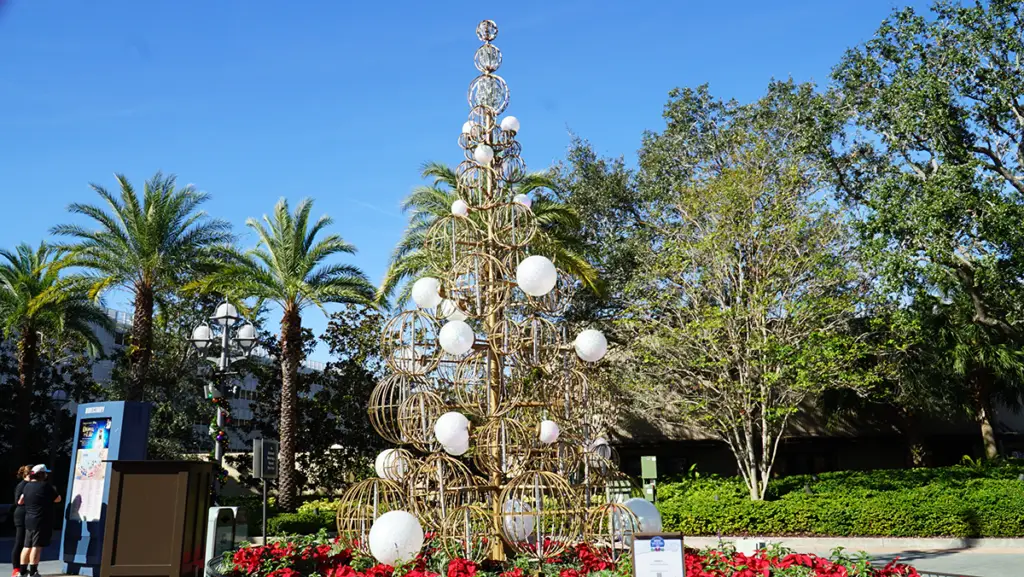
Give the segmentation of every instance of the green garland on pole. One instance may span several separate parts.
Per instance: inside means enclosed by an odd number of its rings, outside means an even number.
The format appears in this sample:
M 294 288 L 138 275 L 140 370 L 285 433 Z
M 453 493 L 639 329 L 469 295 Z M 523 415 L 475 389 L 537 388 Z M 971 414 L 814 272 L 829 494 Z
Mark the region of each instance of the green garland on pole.
M 228 441 L 228 434 L 226 429 L 220 427 L 217 422 L 217 409 L 220 409 L 224 414 L 225 425 L 230 425 L 231 421 L 230 412 L 230 405 L 228 401 L 225 397 L 218 397 L 211 394 L 207 394 L 207 399 L 214 405 L 214 414 L 211 420 L 209 428 L 209 433 L 214 443 L 214 447 L 209 453 L 210 462 L 215 462 L 215 451 L 216 445 L 220 444 L 222 449 L 226 448 Z M 216 472 L 218 482 L 218 486 L 223 487 L 227 481 L 229 476 L 226 468 L 220 466 Z M 227 453 L 223 449 L 222 454 Z

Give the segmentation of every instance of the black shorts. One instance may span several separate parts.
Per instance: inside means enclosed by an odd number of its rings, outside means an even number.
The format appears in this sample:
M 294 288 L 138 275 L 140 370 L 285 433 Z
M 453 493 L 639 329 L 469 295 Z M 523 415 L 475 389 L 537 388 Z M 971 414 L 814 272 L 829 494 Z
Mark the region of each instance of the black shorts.
M 37 547 L 42 548 L 48 547 L 51 543 L 53 531 L 49 528 L 42 528 L 40 529 L 26 529 L 25 534 L 25 539 L 23 547 L 28 548 L 33 548 Z

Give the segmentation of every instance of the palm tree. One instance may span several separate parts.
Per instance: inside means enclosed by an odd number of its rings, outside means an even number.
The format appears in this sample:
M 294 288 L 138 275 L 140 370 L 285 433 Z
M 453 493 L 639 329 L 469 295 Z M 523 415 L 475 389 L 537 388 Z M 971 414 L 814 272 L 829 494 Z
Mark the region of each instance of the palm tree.
M 67 263 L 57 249 L 43 242 L 35 249 L 26 244 L 19 245 L 15 251 L 0 250 L 0 323 L 6 339 L 16 338 L 19 379 L 16 397 L 17 415 L 15 450 L 18 454 L 15 462 L 24 462 L 35 386 L 34 382 L 43 338 L 51 339 L 59 348 L 70 339 L 79 338 L 93 349 L 102 351 L 102 346 L 94 331 L 95 327 L 111 328 L 112 322 L 90 293 L 90 282 L 79 276 L 61 277 L 61 272 Z
M 311 304 L 323 308 L 324 303 L 370 303 L 374 295 L 374 288 L 362 271 L 355 266 L 324 261 L 337 254 L 352 254 L 357 249 L 337 235 L 332 234 L 317 238 L 333 221 L 324 215 L 311 225 L 309 218 L 313 202 L 309 199 L 303 200 L 292 213 L 286 200 L 282 198 L 275 206 L 273 217 L 264 216 L 262 222 L 252 218 L 247 220 L 247 226 L 257 233 L 259 240 L 257 247 L 248 252 L 245 259 L 212 274 L 197 285 L 201 290 L 220 292 L 239 298 L 255 297 L 260 302 L 271 301 L 283 308 L 280 336 L 282 375 L 278 491 L 279 505 L 286 511 L 294 510 L 297 491 L 295 467 L 298 391 L 297 382 L 302 352 L 302 310 Z
M 409 225 L 393 252 L 384 278 L 376 296 L 377 303 L 385 303 L 397 294 L 398 305 L 407 302 L 413 281 L 429 273 L 430 263 L 422 248 L 429 229 L 440 220 L 450 217 L 452 203 L 460 197 L 456 193 L 458 178 L 454 169 L 439 163 L 427 163 L 422 170 L 422 177 L 434 179 L 431 184 L 417 187 L 403 203 L 402 209 L 409 214 Z M 575 211 L 570 207 L 542 193 L 544 189 L 551 190 L 557 186 L 549 173 L 530 173 L 514 186 L 514 194 L 534 194 L 531 209 L 538 222 L 538 233 L 531 244 L 531 249 L 552 259 L 566 272 L 578 278 L 592 291 L 599 292 L 597 271 L 582 255 L 584 247 L 579 236 L 580 224 Z
M 73 237 L 77 240 L 67 246 L 73 265 L 84 267 L 94 275 L 96 293 L 110 287 L 122 287 L 134 293 L 134 307 L 130 353 L 130 383 L 126 399 L 139 402 L 145 398 L 145 383 L 152 355 L 154 306 L 160 302 L 160 295 L 173 290 L 193 274 L 206 273 L 230 252 L 223 247 L 233 241 L 229 223 L 211 218 L 198 208 L 209 196 L 190 185 L 176 189 L 174 176 L 165 177 L 159 172 L 145 183 L 141 199 L 124 175 L 115 175 L 120 188 L 119 198 L 96 184 L 89 185 L 105 203 L 106 207 L 76 203 L 69 206 L 69 212 L 91 218 L 98 226 L 94 231 L 78 225 L 64 225 L 53 228 L 53 234 Z

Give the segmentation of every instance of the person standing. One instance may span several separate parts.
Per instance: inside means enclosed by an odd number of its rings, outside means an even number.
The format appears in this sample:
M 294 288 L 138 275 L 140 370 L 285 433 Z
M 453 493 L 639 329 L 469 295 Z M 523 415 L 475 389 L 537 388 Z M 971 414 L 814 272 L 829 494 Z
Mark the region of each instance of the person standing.
M 19 481 L 14 492 L 14 498 L 12 502 L 11 513 L 14 522 L 15 530 L 14 540 L 12 548 L 11 559 L 13 568 L 12 573 L 13 577 L 19 577 L 20 573 L 20 559 L 25 537 L 25 508 L 18 504 L 21 497 L 23 488 L 29 479 L 31 467 L 26 465 L 19 468 L 16 477 Z
M 18 504 L 25 507 L 25 538 L 20 560 L 21 564 L 20 571 L 22 576 L 36 576 L 43 549 L 50 545 L 52 539 L 54 514 L 53 504 L 61 502 L 61 497 L 52 485 L 47 482 L 47 476 L 50 471 L 45 465 L 36 465 L 30 471 L 30 479 L 23 488 Z

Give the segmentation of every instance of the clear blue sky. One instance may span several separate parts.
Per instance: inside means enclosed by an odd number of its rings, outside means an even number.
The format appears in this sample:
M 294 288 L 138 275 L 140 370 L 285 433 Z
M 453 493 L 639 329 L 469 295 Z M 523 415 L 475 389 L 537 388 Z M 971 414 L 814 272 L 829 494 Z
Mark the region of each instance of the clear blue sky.
M 246 217 L 266 214 L 279 198 L 316 198 L 315 212 L 333 215 L 337 231 L 360 249 L 352 261 L 379 282 L 390 251 L 405 225 L 398 204 L 417 182 L 423 161 L 458 162 L 457 136 L 467 114 L 466 88 L 474 76 L 475 24 L 486 17 L 497 21 L 504 63 L 500 71 L 512 89 L 509 113 L 520 118 L 524 159 L 531 170 L 549 167 L 565 153 L 570 130 L 591 141 L 602 154 L 634 159 L 644 129 L 661 129 L 661 110 L 671 87 L 709 83 L 714 94 L 746 101 L 758 96 L 772 77 L 823 82 L 845 49 L 867 39 L 893 7 L 927 3 L 886 0 L 665 0 L 470 2 L 393 2 L 225 0 L 0 0 L 0 194 L 4 211 L 0 247 L 45 239 L 52 225 L 70 220 L 64 209 L 69 202 L 97 200 L 88 182 L 114 187 L 113 173 L 120 172 L 139 184 L 159 169 L 212 194 L 206 210 L 235 224 L 246 247 L 254 242 L 243 226 Z M 326 320 L 316 310 L 306 313 L 306 325 L 320 333 Z M 115 293 L 107 302 L 124 309 L 128 299 Z

